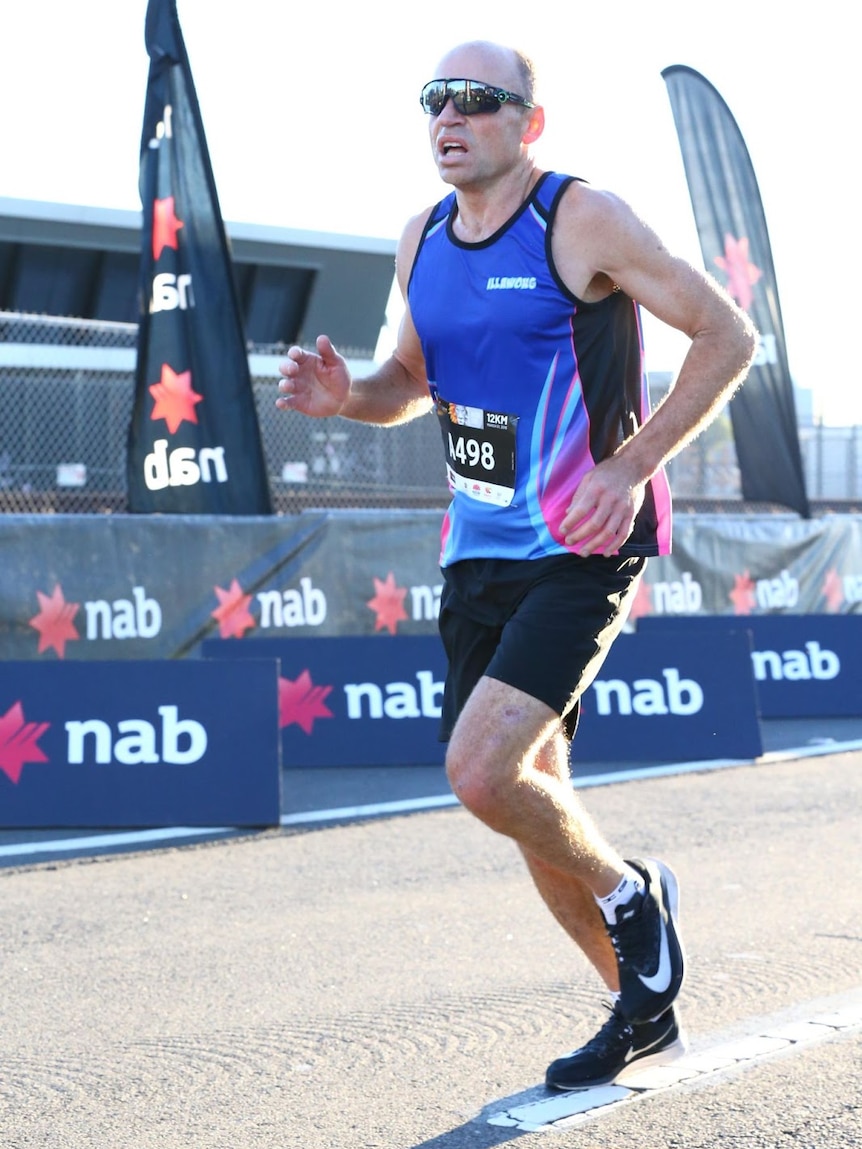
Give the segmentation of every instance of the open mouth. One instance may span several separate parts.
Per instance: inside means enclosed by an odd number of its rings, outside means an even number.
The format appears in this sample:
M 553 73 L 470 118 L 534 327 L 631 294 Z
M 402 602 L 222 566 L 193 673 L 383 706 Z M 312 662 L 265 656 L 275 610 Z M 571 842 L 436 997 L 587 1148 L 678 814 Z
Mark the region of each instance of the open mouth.
M 443 140 L 439 146 L 439 150 L 444 156 L 448 156 L 452 154 L 462 153 L 466 153 L 466 148 L 461 144 L 455 141 Z

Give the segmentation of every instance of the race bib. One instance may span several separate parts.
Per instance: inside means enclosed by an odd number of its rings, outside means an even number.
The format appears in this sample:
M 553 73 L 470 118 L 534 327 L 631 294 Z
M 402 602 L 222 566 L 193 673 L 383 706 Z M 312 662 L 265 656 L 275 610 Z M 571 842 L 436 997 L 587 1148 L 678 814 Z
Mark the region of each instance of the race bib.
M 515 486 L 517 416 L 448 402 L 438 397 L 436 403 L 436 411 L 441 426 L 450 487 L 480 501 L 503 507 L 510 505 L 514 496 Z

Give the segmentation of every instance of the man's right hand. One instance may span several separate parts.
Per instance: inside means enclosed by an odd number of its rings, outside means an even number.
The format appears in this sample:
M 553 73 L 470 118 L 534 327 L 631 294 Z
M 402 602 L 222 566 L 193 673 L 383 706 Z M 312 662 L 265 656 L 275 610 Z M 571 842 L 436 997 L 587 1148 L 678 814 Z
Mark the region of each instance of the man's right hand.
M 289 348 L 286 361 L 279 365 L 279 372 L 283 377 L 279 384 L 280 395 L 276 400 L 276 406 L 283 410 L 295 410 L 312 417 L 324 417 L 338 415 L 344 406 L 350 392 L 351 378 L 345 359 L 336 352 L 329 338 L 323 334 L 316 339 L 317 354 L 306 351 L 296 346 Z

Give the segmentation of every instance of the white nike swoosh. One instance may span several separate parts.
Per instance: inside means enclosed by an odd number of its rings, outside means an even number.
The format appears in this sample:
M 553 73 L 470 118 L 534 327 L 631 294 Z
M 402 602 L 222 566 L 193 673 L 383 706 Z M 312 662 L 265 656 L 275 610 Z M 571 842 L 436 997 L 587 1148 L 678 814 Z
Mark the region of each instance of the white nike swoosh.
M 638 974 L 638 978 L 646 988 L 655 993 L 662 993 L 669 988 L 672 974 L 666 925 L 663 919 L 660 919 L 661 938 L 659 964 L 656 973 L 650 976 Z

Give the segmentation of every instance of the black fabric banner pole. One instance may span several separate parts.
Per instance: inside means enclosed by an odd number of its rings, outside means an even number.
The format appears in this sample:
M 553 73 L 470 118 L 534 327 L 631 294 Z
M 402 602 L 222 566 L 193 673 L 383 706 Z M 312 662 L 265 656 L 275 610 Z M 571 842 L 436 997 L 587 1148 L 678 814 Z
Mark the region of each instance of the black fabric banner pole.
M 760 194 L 746 144 L 723 98 L 703 76 L 687 66 L 675 65 L 663 70 L 677 131 L 705 267 L 723 283 L 739 305 L 749 313 L 760 335 L 759 347 L 747 381 L 729 405 L 744 500 L 774 503 L 793 509 L 806 519 L 810 514 L 800 450 L 796 412 L 770 243 Z
M 136 512 L 203 513 L 230 515 L 271 514 L 270 492 L 249 369 L 243 321 L 200 112 L 174 0 L 148 0 L 144 37 L 150 61 L 140 152 L 140 187 L 143 215 L 140 273 L 140 308 L 134 404 L 128 439 L 127 470 L 129 511 Z

